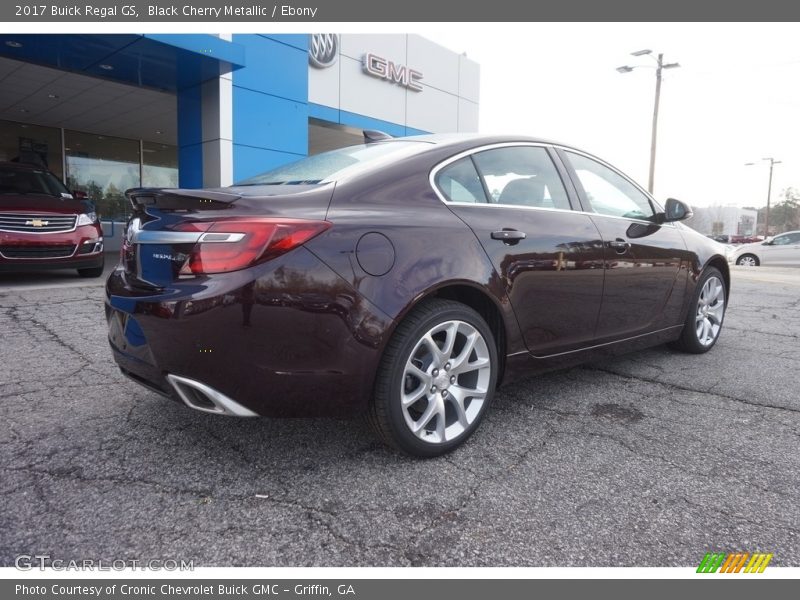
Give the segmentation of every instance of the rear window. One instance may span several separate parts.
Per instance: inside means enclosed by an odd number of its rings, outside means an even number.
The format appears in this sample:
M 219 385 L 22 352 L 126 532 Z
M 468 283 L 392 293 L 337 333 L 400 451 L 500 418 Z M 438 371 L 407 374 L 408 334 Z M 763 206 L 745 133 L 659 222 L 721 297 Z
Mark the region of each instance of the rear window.
M 56 177 L 47 171 L 14 169 L 15 168 L 0 168 L 0 194 L 41 194 L 59 197 L 63 194 L 67 194 L 68 190 Z
M 422 142 L 404 141 L 393 141 L 351 146 L 311 156 L 244 180 L 234 185 L 291 185 L 314 184 L 336 181 L 368 167 L 372 168 L 391 163 L 417 152 Z

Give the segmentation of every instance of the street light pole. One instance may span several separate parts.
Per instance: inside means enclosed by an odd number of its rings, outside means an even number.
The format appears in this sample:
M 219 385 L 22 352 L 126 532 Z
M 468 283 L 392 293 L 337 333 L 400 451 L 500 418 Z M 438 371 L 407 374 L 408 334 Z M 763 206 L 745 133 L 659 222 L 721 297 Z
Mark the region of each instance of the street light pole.
M 663 54 L 659 53 L 657 58 L 656 81 L 654 103 L 652 123 L 650 158 L 648 186 L 648 190 L 652 195 L 654 187 L 654 179 L 657 139 L 658 119 L 663 63 Z
M 651 194 L 653 193 L 656 155 L 658 124 L 659 109 L 662 78 L 662 70 L 667 69 L 680 67 L 680 63 L 663 63 L 663 53 L 659 53 L 655 59 L 652 55 L 652 51 L 648 49 L 630 53 L 637 57 L 648 55 L 656 61 L 656 81 L 652 123 L 648 190 Z M 619 73 L 628 73 L 644 65 L 631 66 L 626 65 L 616 68 Z

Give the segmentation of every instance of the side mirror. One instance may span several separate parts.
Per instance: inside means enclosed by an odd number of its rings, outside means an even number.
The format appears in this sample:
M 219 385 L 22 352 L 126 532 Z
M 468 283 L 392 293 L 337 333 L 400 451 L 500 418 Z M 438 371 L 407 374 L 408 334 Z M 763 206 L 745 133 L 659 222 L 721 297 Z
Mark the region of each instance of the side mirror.
M 689 205 L 679 200 L 672 198 L 668 198 L 665 204 L 665 210 L 661 219 L 662 222 L 675 222 L 690 219 L 693 215 L 693 211 Z
M 82 200 L 88 198 L 88 194 L 84 191 L 78 190 L 74 190 L 73 189 L 72 194 L 75 199 Z

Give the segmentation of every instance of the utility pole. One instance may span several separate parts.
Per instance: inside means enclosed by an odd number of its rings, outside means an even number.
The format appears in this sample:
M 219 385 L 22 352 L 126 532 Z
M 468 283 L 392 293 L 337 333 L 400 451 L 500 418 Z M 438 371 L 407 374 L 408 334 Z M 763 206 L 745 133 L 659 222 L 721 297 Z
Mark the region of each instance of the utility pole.
M 658 53 L 655 59 L 651 50 L 647 49 L 635 52 L 630 55 L 638 57 L 647 56 L 656 61 L 656 82 L 651 134 L 650 162 L 649 169 L 648 191 L 652 196 L 654 188 L 654 181 L 656 154 L 658 122 L 662 76 L 662 70 L 680 67 L 678 62 L 664 64 L 663 59 L 663 53 Z M 630 73 L 635 69 L 644 66 L 640 65 L 631 66 L 625 65 L 616 68 L 619 73 Z
M 765 238 L 769 236 L 769 225 L 771 194 L 771 190 L 773 175 L 773 171 L 774 165 L 782 161 L 777 161 L 771 157 L 763 160 L 769 160 L 770 164 L 768 183 L 767 203 L 766 207 L 766 211 Z
M 763 161 L 768 161 L 770 166 L 769 170 L 768 185 L 767 199 L 765 219 L 765 227 L 764 232 L 765 238 L 769 237 L 769 223 L 771 199 L 771 191 L 774 165 L 779 164 L 783 161 L 777 160 L 773 157 L 762 158 Z M 745 163 L 746 166 L 751 166 L 757 164 L 751 162 L 749 163 Z

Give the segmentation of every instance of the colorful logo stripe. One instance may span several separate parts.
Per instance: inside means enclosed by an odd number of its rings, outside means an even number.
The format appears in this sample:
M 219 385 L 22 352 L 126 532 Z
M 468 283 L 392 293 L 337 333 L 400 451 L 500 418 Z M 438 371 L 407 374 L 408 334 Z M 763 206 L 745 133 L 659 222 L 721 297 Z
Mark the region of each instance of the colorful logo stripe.
M 744 553 L 706 553 L 696 572 L 701 573 L 737 573 L 741 572 L 748 573 L 763 573 L 773 557 L 773 553 L 755 553 L 751 554 L 746 552 Z

